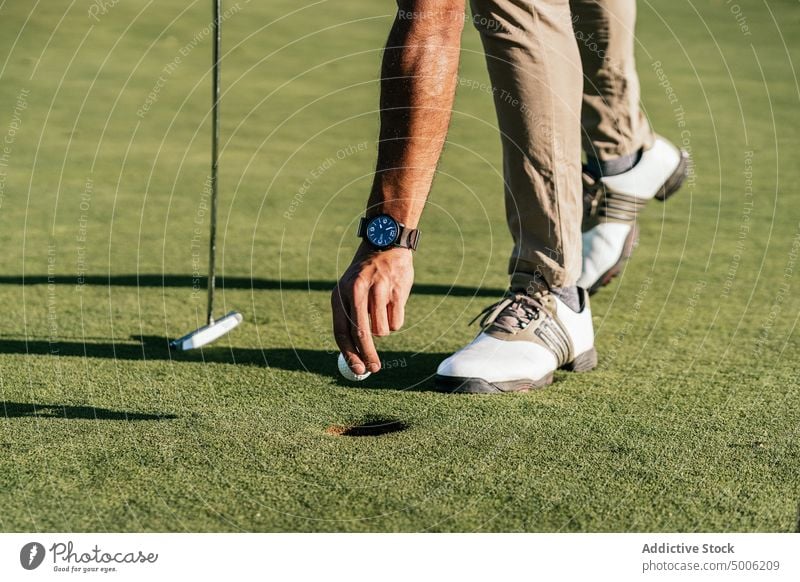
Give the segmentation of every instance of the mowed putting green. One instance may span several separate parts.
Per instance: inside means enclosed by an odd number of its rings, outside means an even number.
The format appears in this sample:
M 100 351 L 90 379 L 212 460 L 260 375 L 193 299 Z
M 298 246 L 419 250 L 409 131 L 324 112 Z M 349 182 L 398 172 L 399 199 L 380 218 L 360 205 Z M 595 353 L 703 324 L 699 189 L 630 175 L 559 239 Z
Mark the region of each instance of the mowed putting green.
M 468 320 L 502 294 L 509 243 L 502 206 L 500 150 L 491 98 L 477 33 L 466 26 L 458 98 L 448 145 L 423 222 L 415 286 L 403 331 L 378 342 L 386 370 L 357 385 L 339 380 L 330 328 L 329 293 L 356 246 L 355 229 L 368 191 L 376 146 L 379 58 L 395 4 L 370 2 L 225 2 L 218 313 L 240 309 L 246 323 L 202 353 L 170 354 L 165 343 L 201 325 L 205 306 L 210 79 L 210 7 L 205 1 L 117 3 L 7 2 L 0 8 L 0 186 L 0 402 L 0 530 L 109 531 L 796 531 L 800 498 L 798 357 L 800 298 L 800 233 L 797 113 L 800 18 L 794 2 L 703 2 L 641 3 L 637 46 L 645 110 L 660 133 L 691 150 L 697 171 L 684 189 L 666 204 L 652 203 L 641 218 L 641 245 L 622 277 L 592 299 L 601 365 L 591 374 L 560 373 L 546 390 L 507 397 L 454 396 L 429 392 L 437 363 L 474 336 Z

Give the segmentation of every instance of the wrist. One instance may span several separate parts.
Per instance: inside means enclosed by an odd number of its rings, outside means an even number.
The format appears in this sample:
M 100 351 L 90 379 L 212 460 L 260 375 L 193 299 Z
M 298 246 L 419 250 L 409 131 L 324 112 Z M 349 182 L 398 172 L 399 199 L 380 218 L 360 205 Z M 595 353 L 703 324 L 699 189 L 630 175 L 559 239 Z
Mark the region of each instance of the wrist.
M 377 249 L 366 241 L 362 241 L 355 253 L 354 258 L 354 262 L 359 262 L 365 259 L 376 256 L 398 257 L 407 258 L 413 261 L 413 251 L 410 249 L 402 247 L 395 247 L 384 250 Z
M 386 184 L 373 188 L 368 200 L 365 216 L 369 218 L 382 214 L 390 215 L 396 220 L 409 228 L 417 229 L 427 196 L 417 197 L 405 189 Z
M 366 209 L 364 217 L 368 220 L 380 215 L 387 215 L 392 217 L 399 223 L 410 229 L 417 229 L 419 220 L 419 217 L 414 215 L 405 208 L 398 208 L 393 205 L 384 203 L 372 205 Z

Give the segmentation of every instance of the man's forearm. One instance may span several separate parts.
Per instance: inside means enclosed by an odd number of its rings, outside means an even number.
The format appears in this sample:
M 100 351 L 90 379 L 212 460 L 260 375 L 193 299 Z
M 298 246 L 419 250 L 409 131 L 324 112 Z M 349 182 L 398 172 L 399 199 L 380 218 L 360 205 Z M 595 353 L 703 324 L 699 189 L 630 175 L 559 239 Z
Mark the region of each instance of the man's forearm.
M 390 33 L 383 59 L 381 90 L 381 125 L 377 167 L 368 205 L 368 214 L 388 213 L 410 228 L 416 228 L 428 195 L 446 137 L 454 99 L 460 50 L 460 41 L 464 18 L 464 0 L 426 0 L 402 3 Z M 402 10 L 402 4 L 413 5 L 413 10 Z

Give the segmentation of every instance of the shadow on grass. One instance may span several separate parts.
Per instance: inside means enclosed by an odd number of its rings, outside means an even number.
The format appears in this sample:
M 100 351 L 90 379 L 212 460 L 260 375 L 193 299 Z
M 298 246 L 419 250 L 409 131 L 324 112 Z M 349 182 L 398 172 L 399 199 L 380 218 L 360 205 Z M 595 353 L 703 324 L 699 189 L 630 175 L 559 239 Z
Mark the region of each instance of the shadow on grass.
M 25 417 L 79 419 L 122 421 L 152 421 L 174 419 L 179 418 L 172 414 L 151 414 L 122 411 L 86 406 L 73 406 L 58 404 L 41 404 L 0 401 L 0 406 L 6 418 L 21 418 Z
M 171 274 L 122 274 L 120 275 L 90 275 L 82 277 L 81 284 L 95 286 L 116 286 L 174 288 L 191 288 L 198 283 L 191 275 Z M 242 277 L 217 277 L 217 287 L 242 290 L 331 291 L 337 282 L 330 280 L 285 280 Z M 500 298 L 505 290 L 500 289 L 438 284 L 415 284 L 412 292 L 416 294 L 429 295 L 444 295 L 460 297 L 489 297 Z M 78 277 L 60 275 L 49 277 L 45 275 L 26 275 L 23 280 L 21 275 L 0 275 L 0 285 L 40 285 L 44 284 L 65 285 L 79 285 Z M 205 276 L 198 282 L 203 288 L 205 284 Z
M 242 348 L 228 348 L 220 345 L 210 346 L 204 349 L 184 352 L 170 350 L 168 338 L 157 336 L 134 336 L 130 339 L 136 342 L 97 342 L 63 341 L 51 342 L 40 339 L 0 339 L 0 354 L 21 354 L 44 355 L 59 357 L 81 357 L 136 361 L 154 360 L 187 362 L 208 362 L 267 366 L 262 350 Z
M 134 336 L 135 343 L 109 343 L 62 341 L 53 343 L 43 340 L 0 339 L 0 354 L 21 354 L 44 355 L 59 357 L 82 357 L 134 361 L 163 361 L 211 363 L 256 366 L 291 371 L 309 372 L 335 379 L 339 385 L 354 388 L 377 388 L 401 390 L 430 390 L 433 386 L 433 376 L 439 363 L 449 355 L 444 353 L 419 353 L 400 351 L 380 351 L 383 370 L 361 382 L 350 382 L 343 379 L 337 369 L 337 353 L 323 350 L 283 348 L 234 348 L 217 345 L 187 352 L 171 351 L 169 347 L 169 339 L 159 336 Z
M 433 380 L 438 364 L 451 354 L 439 353 L 419 353 L 399 351 L 380 351 L 382 370 L 360 382 L 347 381 L 339 373 L 337 367 L 338 353 L 332 353 L 322 350 L 300 349 L 265 349 L 264 353 L 271 367 L 292 371 L 306 371 L 335 379 L 338 385 L 350 388 L 405 390 L 416 391 L 433 391 Z

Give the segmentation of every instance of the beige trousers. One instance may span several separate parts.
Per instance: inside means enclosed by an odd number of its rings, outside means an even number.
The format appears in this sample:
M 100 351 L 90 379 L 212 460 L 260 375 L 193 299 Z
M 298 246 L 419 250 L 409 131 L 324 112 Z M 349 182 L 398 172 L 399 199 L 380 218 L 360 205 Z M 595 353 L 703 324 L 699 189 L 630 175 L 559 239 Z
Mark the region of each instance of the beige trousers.
M 652 142 L 652 132 L 639 107 L 639 88 L 634 59 L 635 0 L 471 0 L 474 24 L 480 32 L 485 51 L 502 140 L 507 222 L 515 243 L 508 272 L 538 273 L 553 287 L 573 286 L 581 273 L 581 230 L 582 208 L 581 145 L 588 156 L 604 161 L 631 155 Z

